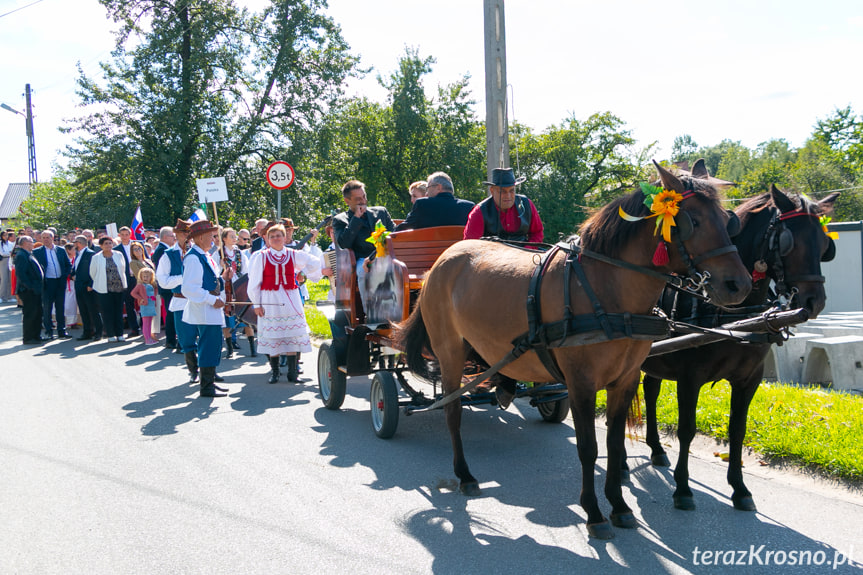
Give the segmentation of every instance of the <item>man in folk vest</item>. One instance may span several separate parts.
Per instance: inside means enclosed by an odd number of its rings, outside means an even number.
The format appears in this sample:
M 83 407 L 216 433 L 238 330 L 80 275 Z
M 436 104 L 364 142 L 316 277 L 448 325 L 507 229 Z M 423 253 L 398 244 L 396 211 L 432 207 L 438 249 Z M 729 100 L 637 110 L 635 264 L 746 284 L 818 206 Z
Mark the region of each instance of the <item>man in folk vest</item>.
M 478 239 L 482 237 L 497 237 L 505 240 L 531 242 L 543 242 L 543 226 L 535 206 L 526 196 L 515 193 L 515 187 L 524 182 L 525 178 L 515 178 L 512 168 L 494 168 L 492 174 L 492 182 L 482 182 L 489 187 L 490 197 L 477 204 L 469 215 L 464 234 L 464 239 Z
M 225 305 L 224 281 L 221 276 L 220 266 L 208 252 L 213 246 L 218 236 L 218 227 L 205 220 L 200 220 L 193 223 L 189 230 L 189 235 L 194 244 L 187 252 L 183 260 L 183 279 L 180 291 L 187 301 L 183 315 L 183 321 L 196 329 L 198 342 L 197 365 L 200 372 L 200 397 L 222 397 L 227 395 L 215 386 L 216 376 L 216 369 L 220 362 L 222 346 L 222 330 L 225 325 L 223 309 Z

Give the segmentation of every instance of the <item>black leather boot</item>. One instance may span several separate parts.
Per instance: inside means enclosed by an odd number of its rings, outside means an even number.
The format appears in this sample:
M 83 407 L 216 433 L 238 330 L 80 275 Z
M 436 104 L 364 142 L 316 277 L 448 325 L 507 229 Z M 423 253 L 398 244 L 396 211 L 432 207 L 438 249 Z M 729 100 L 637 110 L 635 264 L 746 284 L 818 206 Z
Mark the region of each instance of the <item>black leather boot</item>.
M 257 357 L 257 349 L 255 337 L 251 336 L 248 336 L 248 339 L 250 347 L 250 357 Z
M 219 390 L 214 386 L 215 367 L 200 367 L 201 380 L 200 385 L 201 385 L 200 394 L 201 397 L 223 397 L 227 395 Z
M 231 359 L 233 356 L 234 349 L 230 336 L 229 336 L 225 338 L 226 350 L 226 354 L 224 358 L 225 359 Z
M 293 382 L 295 383 L 299 381 L 298 364 L 298 355 L 288 355 L 287 358 L 287 378 L 289 382 Z
M 271 374 L 268 380 L 268 384 L 273 384 L 277 383 L 280 375 L 279 362 L 279 356 L 269 356 L 269 362 L 271 369 Z
M 199 372 L 197 360 L 197 352 L 194 351 L 190 352 L 185 352 L 185 359 L 188 370 L 190 374 L 190 378 L 189 383 L 194 383 L 198 381 L 198 372 Z

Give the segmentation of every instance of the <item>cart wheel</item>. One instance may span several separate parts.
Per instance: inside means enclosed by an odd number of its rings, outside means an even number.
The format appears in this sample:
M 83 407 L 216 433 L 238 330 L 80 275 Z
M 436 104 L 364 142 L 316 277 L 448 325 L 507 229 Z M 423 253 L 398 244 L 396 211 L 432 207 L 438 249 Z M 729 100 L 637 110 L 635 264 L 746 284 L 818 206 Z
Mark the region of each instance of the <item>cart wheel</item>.
M 569 412 L 569 401 L 567 397 L 553 402 L 540 403 L 536 406 L 543 420 L 547 422 L 556 423 L 561 423 L 566 419 Z
M 392 373 L 387 371 L 380 371 L 375 373 L 371 383 L 370 397 L 372 422 L 374 430 L 377 436 L 384 439 L 391 438 L 395 433 L 398 423 L 399 410 L 397 382 Z
M 318 359 L 318 378 L 321 397 L 324 405 L 327 409 L 334 410 L 338 410 L 341 406 L 344 400 L 346 389 L 346 375 L 342 372 L 338 370 L 338 362 L 335 351 L 330 342 L 323 342 L 320 347 Z

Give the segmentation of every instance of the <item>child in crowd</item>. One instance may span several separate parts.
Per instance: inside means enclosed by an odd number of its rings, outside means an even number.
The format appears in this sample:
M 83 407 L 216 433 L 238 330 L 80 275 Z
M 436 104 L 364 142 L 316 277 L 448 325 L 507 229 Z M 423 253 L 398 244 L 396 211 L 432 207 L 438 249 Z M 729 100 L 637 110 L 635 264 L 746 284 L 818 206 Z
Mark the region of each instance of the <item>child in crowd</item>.
M 152 323 L 156 313 L 156 292 L 155 275 L 152 269 L 148 267 L 143 267 L 138 271 L 137 280 L 138 282 L 131 292 L 132 297 L 138 302 L 140 314 L 142 319 L 142 330 L 146 346 L 158 343 L 158 339 L 153 337 L 152 328 Z

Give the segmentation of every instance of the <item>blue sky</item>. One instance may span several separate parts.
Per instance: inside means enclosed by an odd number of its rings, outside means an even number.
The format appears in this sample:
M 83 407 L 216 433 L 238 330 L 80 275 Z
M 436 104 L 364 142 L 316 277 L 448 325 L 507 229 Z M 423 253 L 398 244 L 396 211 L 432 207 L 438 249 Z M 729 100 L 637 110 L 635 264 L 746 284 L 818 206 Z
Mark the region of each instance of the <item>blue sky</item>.
M 624 121 L 641 147 L 657 141 L 656 159 L 668 157 L 675 136 L 690 134 L 699 145 L 713 145 L 728 137 L 752 148 L 771 138 L 784 138 L 796 147 L 803 144 L 816 121 L 849 104 L 859 114 L 863 113 L 863 76 L 859 73 L 863 44 L 863 2 L 831 0 L 810 1 L 735 0 L 716 2 L 673 0 L 615 0 L 595 1 L 509 0 L 506 4 L 508 80 L 513 92 L 513 118 L 539 131 L 572 115 L 583 119 L 596 112 L 610 111 Z M 24 111 L 24 85 L 29 82 L 33 90 L 35 137 L 40 180 L 48 180 L 59 149 L 70 140 L 56 129 L 79 112 L 74 92 L 77 62 L 89 74 L 98 76 L 99 62 L 109 59 L 113 44 L 112 25 L 96 0 L 46 0 L 0 18 L 0 53 L 2 57 L 0 101 Z M 391 72 L 407 46 L 418 48 L 421 56 L 433 56 L 438 60 L 425 85 L 428 93 L 469 73 L 478 116 L 484 117 L 484 83 L 482 1 L 329 0 L 329 12 L 340 24 L 346 39 L 372 73 L 348 86 L 348 94 L 362 94 L 382 102 L 385 95 L 374 76 Z M 0 109 L 0 194 L 9 182 L 26 182 L 28 171 L 24 118 Z M 0 15 L 31 3 L 35 0 L 0 0 Z M 258 8 L 263 0 L 246 0 L 249 7 Z

